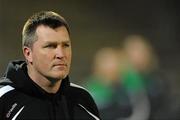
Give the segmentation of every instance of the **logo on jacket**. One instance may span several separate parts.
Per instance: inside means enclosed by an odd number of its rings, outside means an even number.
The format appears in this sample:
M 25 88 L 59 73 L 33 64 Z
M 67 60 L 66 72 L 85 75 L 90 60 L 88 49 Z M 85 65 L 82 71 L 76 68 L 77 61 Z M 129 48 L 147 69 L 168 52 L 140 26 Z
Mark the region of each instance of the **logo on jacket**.
M 11 115 L 14 110 L 17 106 L 19 104 L 15 103 L 11 106 L 11 108 L 6 115 L 6 118 L 10 118 Z M 12 120 L 15 120 L 22 111 L 23 110 L 25 106 L 21 107 L 18 111 L 19 112 L 16 112 L 14 116 L 13 115 Z
M 15 108 L 17 105 L 17 103 L 14 103 L 11 107 L 11 108 L 6 115 L 6 118 L 9 118 L 12 112 Z

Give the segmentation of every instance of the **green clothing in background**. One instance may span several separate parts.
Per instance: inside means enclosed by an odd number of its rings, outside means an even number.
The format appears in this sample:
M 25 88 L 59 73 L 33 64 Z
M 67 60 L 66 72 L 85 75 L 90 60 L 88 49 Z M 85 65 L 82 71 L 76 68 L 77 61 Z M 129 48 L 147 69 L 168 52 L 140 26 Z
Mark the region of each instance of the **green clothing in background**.
M 108 106 L 113 100 L 114 94 L 114 90 L 112 86 L 108 84 L 107 84 L 102 80 L 104 80 L 103 78 L 99 78 L 95 76 L 90 76 L 87 80 L 86 84 L 84 86 L 90 93 L 93 97 L 98 107 L 101 108 Z

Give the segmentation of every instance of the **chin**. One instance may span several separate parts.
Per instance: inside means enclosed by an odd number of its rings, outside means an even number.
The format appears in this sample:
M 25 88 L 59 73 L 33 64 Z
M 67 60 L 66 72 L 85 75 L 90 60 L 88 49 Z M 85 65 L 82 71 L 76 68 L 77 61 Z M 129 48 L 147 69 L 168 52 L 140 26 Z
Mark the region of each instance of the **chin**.
M 68 73 L 67 71 L 60 71 L 62 72 L 58 71 L 59 72 L 55 71 L 57 72 L 53 72 L 50 74 L 48 75 L 52 77 L 51 78 L 58 80 L 61 80 L 67 77 Z
M 67 75 L 65 74 L 61 75 L 54 76 L 55 79 L 63 80 L 62 79 L 66 78 Z

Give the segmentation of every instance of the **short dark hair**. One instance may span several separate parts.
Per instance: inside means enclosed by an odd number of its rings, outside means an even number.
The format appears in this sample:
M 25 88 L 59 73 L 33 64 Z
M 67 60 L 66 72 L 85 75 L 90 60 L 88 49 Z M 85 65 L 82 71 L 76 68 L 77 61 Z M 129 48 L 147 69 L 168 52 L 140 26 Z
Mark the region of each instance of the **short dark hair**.
M 70 32 L 68 24 L 64 18 L 60 15 L 54 12 L 50 11 L 40 11 L 42 12 L 38 12 L 33 15 L 28 19 L 23 28 L 22 35 L 22 46 L 32 47 L 33 43 L 37 40 L 36 31 L 37 27 L 41 25 L 44 25 L 49 27 L 53 29 L 54 29 L 61 26 L 65 26 L 69 34 L 70 34 Z

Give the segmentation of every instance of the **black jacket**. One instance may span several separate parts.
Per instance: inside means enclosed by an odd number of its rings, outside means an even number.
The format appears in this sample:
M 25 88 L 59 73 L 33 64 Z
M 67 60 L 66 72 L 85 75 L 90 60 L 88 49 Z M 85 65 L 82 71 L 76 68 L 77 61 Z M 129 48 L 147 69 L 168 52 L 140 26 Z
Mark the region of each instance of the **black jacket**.
M 61 120 L 59 119 L 66 120 L 94 120 L 99 119 L 99 114 L 96 105 L 94 101 L 88 92 L 84 89 L 74 84 L 70 83 L 68 77 L 63 80 L 60 88 L 56 94 L 50 94 L 45 91 L 36 84 L 31 80 L 27 73 L 27 69 L 25 61 L 14 61 L 9 63 L 7 70 L 4 76 L 0 81 L 0 120 L 30 120 L 34 119 L 39 120 L 41 119 L 46 120 Z

